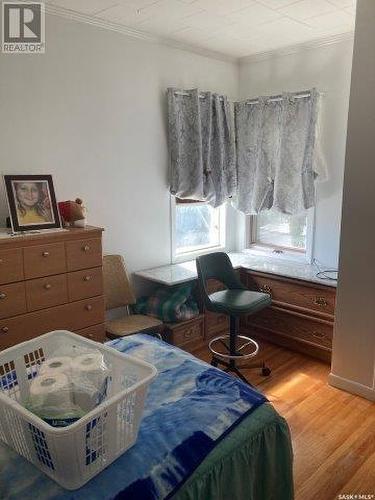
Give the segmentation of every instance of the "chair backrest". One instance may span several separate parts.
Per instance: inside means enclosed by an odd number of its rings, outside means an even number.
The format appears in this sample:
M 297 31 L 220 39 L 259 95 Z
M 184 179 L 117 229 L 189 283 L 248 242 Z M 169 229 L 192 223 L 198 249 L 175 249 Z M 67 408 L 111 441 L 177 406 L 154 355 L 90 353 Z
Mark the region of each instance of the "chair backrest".
M 129 305 L 136 303 L 136 298 L 131 286 L 123 257 L 120 255 L 105 255 L 103 258 L 103 271 L 104 287 L 105 305 L 107 310 Z
M 210 300 L 208 291 L 207 282 L 210 279 L 214 279 L 221 282 L 229 289 L 244 289 L 246 288 L 241 282 L 237 275 L 227 254 L 223 252 L 216 252 L 201 256 L 196 259 L 196 263 L 199 283 L 202 296 L 206 306 L 209 306 Z

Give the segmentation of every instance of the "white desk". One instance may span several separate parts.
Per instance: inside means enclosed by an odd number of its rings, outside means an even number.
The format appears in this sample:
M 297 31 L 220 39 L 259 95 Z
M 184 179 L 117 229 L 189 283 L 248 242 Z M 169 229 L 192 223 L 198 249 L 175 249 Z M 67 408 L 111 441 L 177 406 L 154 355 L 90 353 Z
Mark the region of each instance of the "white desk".
M 286 277 L 333 287 L 337 287 L 337 281 L 318 278 L 316 267 L 312 265 L 284 260 L 280 258 L 251 254 L 250 251 L 228 253 L 234 268 L 239 268 Z M 171 286 L 188 282 L 197 279 L 196 265 L 194 260 L 187 262 L 148 269 L 134 273 L 138 277 L 167 286 Z

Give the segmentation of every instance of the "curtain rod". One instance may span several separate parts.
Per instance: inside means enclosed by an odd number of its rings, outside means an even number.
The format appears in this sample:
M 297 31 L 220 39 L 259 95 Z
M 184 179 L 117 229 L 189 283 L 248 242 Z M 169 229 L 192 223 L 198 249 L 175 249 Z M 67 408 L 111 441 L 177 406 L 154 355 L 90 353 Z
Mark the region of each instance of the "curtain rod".
M 185 96 L 190 96 L 192 95 L 187 92 L 180 91 L 176 91 L 175 90 L 174 95 Z M 199 96 L 200 99 L 205 99 L 206 97 L 206 95 L 202 93 L 200 93 Z M 219 99 L 222 100 L 223 100 L 223 96 L 219 96 Z
M 293 97 L 293 98 L 298 99 L 311 97 L 311 92 L 309 91 L 301 91 L 303 92 L 291 93 Z M 284 96 L 282 95 L 276 95 L 266 98 L 268 102 L 278 102 L 283 100 Z M 259 103 L 259 98 L 253 98 L 255 99 L 250 99 L 245 102 L 246 105 L 251 105 Z
M 298 99 L 311 97 L 311 92 L 306 90 L 306 91 L 291 93 L 294 98 Z M 283 100 L 283 95 L 279 94 L 281 95 L 277 95 L 271 96 L 267 98 L 267 102 L 278 102 Z M 255 99 L 250 99 L 245 101 L 245 104 L 248 105 L 258 104 L 259 102 L 259 98 L 253 98 Z M 189 97 L 192 95 L 187 92 L 181 91 L 174 91 L 174 95 L 185 96 Z M 201 99 L 205 99 L 207 94 L 201 93 L 200 92 L 199 97 Z M 220 96 L 219 100 L 223 100 L 223 96 Z M 323 95 L 321 94 L 319 93 L 319 95 Z M 233 101 L 236 102 L 238 101 Z

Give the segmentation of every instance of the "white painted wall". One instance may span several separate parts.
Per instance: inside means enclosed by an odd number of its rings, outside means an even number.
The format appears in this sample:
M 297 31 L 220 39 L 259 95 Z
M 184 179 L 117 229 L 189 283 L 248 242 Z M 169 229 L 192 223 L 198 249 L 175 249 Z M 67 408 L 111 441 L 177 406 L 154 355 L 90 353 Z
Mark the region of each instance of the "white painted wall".
M 120 34 L 62 18 L 47 15 L 46 26 L 47 51 L 45 55 L 0 55 L 0 141 L 0 170 L 5 173 L 53 173 L 58 199 L 83 198 L 89 210 L 89 223 L 105 227 L 104 246 L 106 252 L 124 253 L 130 271 L 170 263 L 170 207 L 167 183 L 167 151 L 165 90 L 168 86 L 198 87 L 224 93 L 233 98 L 278 93 L 283 90 L 297 90 L 315 86 L 326 94 L 323 100 L 323 146 L 329 169 L 329 180 L 318 185 L 318 202 L 316 212 L 315 256 L 327 266 L 337 266 L 343 172 L 352 47 L 351 41 L 285 56 L 254 62 L 243 62 L 241 66 L 168 47 L 130 38 Z M 227 219 L 227 250 L 242 248 L 244 237 L 244 217 L 229 207 Z M 7 213 L 4 197 L 0 197 L 0 225 Z
M 133 39 L 117 33 L 52 16 L 46 16 L 46 55 L 0 55 L 0 169 L 5 173 L 53 173 L 57 195 L 60 200 L 82 197 L 88 208 L 89 223 L 105 227 L 104 244 L 106 252 L 119 252 L 125 255 L 130 271 L 170 263 L 170 207 L 167 183 L 166 88 L 170 86 L 189 88 L 196 87 L 224 93 L 233 98 L 238 95 L 238 66 L 233 63 L 221 61 L 164 46 Z M 7 212 L 4 197 L 0 198 L 0 221 L 2 226 Z M 228 249 L 233 249 L 235 242 L 235 224 L 228 224 L 233 229 L 228 236 Z M 229 223 L 234 217 L 234 211 L 230 210 L 228 215 Z
M 374 166 L 375 148 L 374 136 L 375 126 L 375 102 L 374 98 L 375 78 L 375 57 L 373 48 L 375 44 L 375 2 L 371 0 L 359 0 L 357 7 L 357 14 L 348 128 L 342 219 L 340 261 L 340 273 L 336 309 L 336 319 L 334 336 L 331 384 L 375 400 L 375 253 L 375 233 L 374 229 L 375 213 L 374 201 L 375 195 L 375 170 Z
M 327 266 L 337 267 L 338 261 L 343 178 L 350 83 L 352 56 L 352 41 L 348 40 L 337 44 L 306 50 L 302 50 L 293 54 L 272 57 L 259 61 L 243 60 L 240 67 L 240 98 L 255 97 L 259 95 L 267 95 L 278 94 L 283 91 L 296 91 L 315 87 L 324 94 L 321 104 L 322 149 L 327 164 L 328 180 L 317 184 L 317 198 L 313 256 Z

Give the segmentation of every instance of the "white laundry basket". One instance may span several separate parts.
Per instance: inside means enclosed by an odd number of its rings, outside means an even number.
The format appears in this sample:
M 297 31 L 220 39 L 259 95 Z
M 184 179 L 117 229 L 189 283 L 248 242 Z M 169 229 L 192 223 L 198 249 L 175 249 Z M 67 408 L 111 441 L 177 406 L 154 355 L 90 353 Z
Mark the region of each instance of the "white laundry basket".
M 66 331 L 54 331 L 0 352 L 0 439 L 10 446 L 66 489 L 73 490 L 80 487 L 105 468 L 135 443 L 143 411 L 145 398 L 148 387 L 157 374 L 156 368 L 145 362 L 121 353 L 111 348 Z M 68 427 L 54 428 L 26 409 L 21 405 L 28 399 L 31 380 L 36 376 L 43 361 L 47 360 L 62 347 L 65 353 L 70 348 L 73 354 L 77 347 L 100 350 L 112 371 L 108 389 L 107 399 L 92 411 Z

